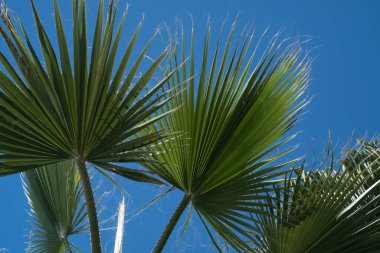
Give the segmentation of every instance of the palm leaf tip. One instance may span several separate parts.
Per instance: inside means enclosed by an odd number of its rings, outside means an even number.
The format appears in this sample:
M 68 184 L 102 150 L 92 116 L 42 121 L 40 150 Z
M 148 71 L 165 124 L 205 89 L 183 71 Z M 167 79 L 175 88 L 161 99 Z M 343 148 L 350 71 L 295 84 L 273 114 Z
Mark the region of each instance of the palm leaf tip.
M 287 150 L 275 154 L 276 150 L 293 138 L 282 138 L 295 123 L 308 102 L 305 93 L 309 81 L 310 59 L 300 51 L 299 42 L 288 47 L 275 38 L 260 57 L 256 50 L 251 51 L 253 38 L 250 34 L 243 33 L 237 43 L 233 44 L 235 28 L 231 28 L 223 47 L 219 41 L 211 53 L 211 36 L 208 28 L 204 40 L 203 55 L 200 62 L 200 69 L 195 70 L 196 62 L 194 55 L 194 34 L 190 40 L 190 57 L 186 56 L 184 32 L 180 36 L 179 45 L 173 46 L 174 52 L 167 68 L 169 72 L 185 62 L 169 80 L 169 87 L 175 87 L 179 83 L 184 83 L 172 92 L 182 90 L 163 110 L 172 106 L 179 109 L 153 127 L 154 131 L 165 129 L 186 134 L 164 144 L 165 149 L 173 151 L 154 155 L 154 159 L 166 163 L 158 165 L 146 165 L 158 176 L 191 196 L 191 200 L 197 213 L 230 244 L 239 251 L 249 249 L 245 238 L 253 238 L 244 228 L 253 228 L 248 213 L 259 211 L 260 200 L 265 199 L 266 193 L 272 191 L 271 186 L 274 182 L 281 182 L 277 179 L 287 172 L 282 168 L 296 160 L 281 163 L 276 162 L 291 151 Z

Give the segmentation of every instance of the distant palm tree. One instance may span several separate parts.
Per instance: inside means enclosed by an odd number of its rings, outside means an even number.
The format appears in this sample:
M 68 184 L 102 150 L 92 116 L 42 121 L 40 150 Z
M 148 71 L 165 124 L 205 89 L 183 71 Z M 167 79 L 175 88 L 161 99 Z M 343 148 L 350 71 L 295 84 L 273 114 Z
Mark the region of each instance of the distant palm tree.
M 208 226 L 210 226 L 229 244 L 240 252 L 251 249 L 247 242 L 252 236 L 245 228 L 255 228 L 250 221 L 249 213 L 258 211 L 261 204 L 260 200 L 265 199 L 271 185 L 280 181 L 279 176 L 284 174 L 283 166 L 295 161 L 288 161 L 278 164 L 272 163 L 292 150 L 288 149 L 281 152 L 277 151 L 282 145 L 290 140 L 293 136 L 286 139 L 280 139 L 294 124 L 307 101 L 303 95 L 309 79 L 309 58 L 300 56 L 300 49 L 297 43 L 286 47 L 276 37 L 268 46 L 263 55 L 257 56 L 256 49 L 251 52 L 252 34 L 242 33 L 237 44 L 233 44 L 235 25 L 233 25 L 224 49 L 218 39 L 214 53 L 209 53 L 210 39 L 210 26 L 207 27 L 200 69 L 195 69 L 194 34 L 190 40 L 190 58 L 181 68 L 180 64 L 186 60 L 184 31 L 182 30 L 180 46 L 174 45 L 174 52 L 166 73 L 176 70 L 169 82 L 174 94 L 180 93 L 162 111 L 180 108 L 151 128 L 151 131 L 161 131 L 166 129 L 175 132 L 180 133 L 179 137 L 161 143 L 152 155 L 160 164 L 145 164 L 150 170 L 177 188 L 184 192 L 184 196 L 157 244 L 153 252 L 161 252 L 165 244 L 186 207 L 191 204 L 204 224 L 216 247 L 221 251 Z M 167 152 L 158 152 L 163 148 Z
M 20 22 L 18 29 L 14 24 L 4 3 L 2 4 L 1 17 L 4 23 L 0 24 L 0 33 L 6 44 L 11 57 L 7 57 L 4 53 L 0 52 L 0 62 L 7 72 L 0 71 L 0 177 L 68 160 L 75 161 L 81 177 L 88 213 L 91 237 L 92 253 L 101 252 L 101 246 L 96 209 L 86 164 L 91 164 L 134 180 L 156 183 L 161 183 L 144 172 L 126 168 L 116 163 L 149 161 L 146 155 L 150 151 L 146 148 L 165 137 L 165 132 L 151 132 L 141 136 L 141 131 L 167 115 L 170 111 L 150 117 L 154 113 L 165 105 L 169 99 L 168 94 L 163 88 L 171 73 L 156 82 L 155 86 L 148 91 L 144 91 L 152 82 L 152 77 L 169 52 L 165 49 L 140 77 L 136 78 L 142 61 L 154 38 L 149 41 L 135 60 L 131 61 L 131 57 L 142 23 L 139 24 L 122 55 L 118 50 L 126 14 L 124 13 L 119 25 L 115 25 L 117 8 L 113 0 L 109 1 L 105 24 L 103 24 L 104 16 L 104 0 L 100 0 L 93 40 L 88 44 L 85 0 L 72 0 L 73 14 L 73 28 L 72 54 L 70 54 L 57 2 L 53 0 L 57 40 L 59 51 L 54 49 L 39 17 L 34 1 L 31 1 L 42 57 L 38 56 L 37 51 Z M 120 63 L 115 60 L 117 55 L 121 56 Z M 92 48 L 90 55 L 87 48 Z
M 380 196 L 378 189 L 380 181 L 374 181 L 368 186 L 368 179 L 372 177 L 374 172 L 380 169 L 379 164 L 374 161 L 366 164 L 362 162 L 355 165 L 348 170 L 341 166 L 337 168 L 332 158 L 331 163 L 324 168 L 305 170 L 304 165 L 297 169 L 293 173 L 288 175 L 286 180 L 282 186 L 275 186 L 275 194 L 269 195 L 265 201 L 266 205 L 254 218 L 259 220 L 259 232 L 254 240 L 257 247 L 253 252 L 278 253 L 334 253 L 355 252 L 359 253 L 378 252 L 380 245 L 380 222 L 378 218 L 380 214 L 379 202 Z M 380 159 L 380 152 L 377 152 L 377 159 Z

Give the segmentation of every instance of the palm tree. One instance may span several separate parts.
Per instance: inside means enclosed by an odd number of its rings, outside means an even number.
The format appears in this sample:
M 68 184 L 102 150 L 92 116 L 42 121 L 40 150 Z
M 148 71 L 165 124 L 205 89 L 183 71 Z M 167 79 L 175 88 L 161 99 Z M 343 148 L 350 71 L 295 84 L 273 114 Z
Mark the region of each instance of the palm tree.
M 223 50 L 219 39 L 214 53 L 209 53 L 210 35 L 210 26 L 207 27 L 199 76 L 196 83 L 196 75 L 194 50 L 194 36 L 192 31 L 190 43 L 190 55 L 188 61 L 182 66 L 178 66 L 186 60 L 184 31 L 182 27 L 180 46 L 174 46 L 172 58 L 165 73 L 171 73 L 174 69 L 175 73 L 169 80 L 169 87 L 173 89 L 173 94 L 180 92 L 162 111 L 180 108 L 150 128 L 151 131 L 161 131 L 165 129 L 183 134 L 161 144 L 167 152 L 158 152 L 153 146 L 153 156 L 160 164 L 144 163 L 147 167 L 161 178 L 183 192 L 183 197 L 156 245 L 153 252 L 161 252 L 165 244 L 186 207 L 191 204 L 205 226 L 217 249 L 221 251 L 212 234 L 209 225 L 229 244 L 239 251 L 249 250 L 246 240 L 253 236 L 243 228 L 254 228 L 250 221 L 249 212 L 255 213 L 261 205 L 259 201 L 267 196 L 263 194 L 270 190 L 269 186 L 281 180 L 278 177 L 286 172 L 280 168 L 294 161 L 272 164 L 293 149 L 273 153 L 294 136 L 285 139 L 281 138 L 294 124 L 307 101 L 303 96 L 308 81 L 310 61 L 307 56 L 301 58 L 299 44 L 295 43 L 286 47 L 276 36 L 259 59 L 255 53 L 257 48 L 250 52 L 253 34 L 243 32 L 237 44 L 233 44 L 235 24 L 233 25 Z M 176 87 L 177 82 L 182 84 Z
M 70 55 L 57 1 L 53 0 L 58 50 L 54 48 L 40 20 L 34 1 L 31 1 L 42 57 L 38 56 L 36 48 L 31 41 L 21 22 L 16 28 L 14 20 L 8 14 L 7 7 L 2 3 L 0 33 L 8 48 L 10 58 L 0 51 L 0 62 L 7 72 L 0 71 L 0 177 L 68 160 L 75 162 L 79 171 L 88 212 L 91 238 L 92 252 L 97 253 L 102 251 L 95 204 L 87 169 L 88 163 L 134 180 L 161 183 L 145 172 L 126 168 L 117 163 L 150 161 L 146 154 L 150 152 L 147 147 L 165 137 L 165 132 L 152 132 L 142 135 L 140 131 L 150 126 L 170 112 L 166 111 L 160 115 L 149 117 L 165 105 L 170 99 L 170 94 L 162 89 L 171 74 L 165 76 L 146 92 L 145 88 L 151 85 L 152 76 L 168 54 L 168 49 L 164 50 L 140 76 L 136 78 L 142 61 L 155 36 L 147 44 L 135 60 L 131 61 L 131 57 L 142 23 L 138 25 L 127 47 L 122 53 L 118 49 L 126 15 L 124 11 L 120 24 L 115 24 L 117 9 L 113 0 L 109 1 L 105 25 L 104 21 L 104 0 L 100 0 L 93 39 L 90 44 L 87 37 L 87 24 L 85 0 L 72 0 L 73 16 L 72 45 L 73 53 Z M 120 52 L 122 56 L 120 62 L 116 62 L 115 58 Z M 90 46 L 92 53 L 87 53 Z
M 69 236 L 75 235 L 81 232 L 88 230 L 88 226 L 85 222 L 86 216 L 85 208 L 81 201 L 83 194 L 83 190 L 80 184 L 80 177 L 74 161 L 66 161 L 46 166 L 33 170 L 29 170 L 23 173 L 22 177 L 24 188 L 30 207 L 30 214 L 33 219 L 33 228 L 30 232 L 30 239 L 28 252 L 72 252 L 72 248 L 77 248 L 69 240 Z
M 365 187 L 369 178 L 373 176 L 374 171 L 380 169 L 376 162 L 358 164 L 349 171 L 341 166 L 336 169 L 332 158 L 331 163 L 324 168 L 305 170 L 304 164 L 289 175 L 281 187 L 275 187 L 275 195 L 267 197 L 266 204 L 261 213 L 256 215 L 255 219 L 259 219 L 260 230 L 254 241 L 257 248 L 253 252 L 288 253 L 315 253 L 324 252 L 328 253 L 357 252 L 378 252 L 380 235 L 380 222 L 378 218 L 380 214 L 379 202 L 380 194 L 375 192 L 380 182 L 376 181 L 369 188 Z M 380 151 L 376 154 L 380 159 Z

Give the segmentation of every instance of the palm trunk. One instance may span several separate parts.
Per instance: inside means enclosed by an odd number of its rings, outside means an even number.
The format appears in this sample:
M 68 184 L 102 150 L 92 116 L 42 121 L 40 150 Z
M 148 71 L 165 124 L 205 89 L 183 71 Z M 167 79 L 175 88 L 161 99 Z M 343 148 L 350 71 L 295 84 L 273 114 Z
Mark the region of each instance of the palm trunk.
M 190 202 L 191 198 L 188 194 L 185 194 L 179 205 L 174 213 L 162 234 L 153 251 L 153 253 L 160 253 L 163 249 L 172 232 L 178 221 L 181 216 Z
M 90 232 L 91 245 L 92 253 L 102 253 L 99 226 L 97 215 L 96 207 L 90 180 L 86 166 L 85 161 L 77 160 L 78 169 L 80 174 L 83 189 L 85 198 L 89 222 Z

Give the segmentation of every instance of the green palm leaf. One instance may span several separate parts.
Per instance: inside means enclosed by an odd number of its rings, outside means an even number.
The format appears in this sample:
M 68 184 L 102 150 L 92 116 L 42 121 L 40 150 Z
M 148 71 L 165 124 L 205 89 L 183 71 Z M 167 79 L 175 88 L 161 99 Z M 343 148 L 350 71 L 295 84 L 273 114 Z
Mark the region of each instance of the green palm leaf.
M 33 220 L 32 223 L 34 228 L 30 232 L 30 239 L 28 252 L 71 252 L 71 244 L 68 237 L 88 230 L 86 219 L 86 213 L 84 205 L 81 200 L 83 192 L 80 182 L 79 173 L 74 162 L 63 162 L 33 170 L 29 170 L 22 175 L 24 190 L 30 206 L 30 214 Z
M 223 50 L 218 40 L 215 53 L 209 53 L 210 35 L 209 26 L 205 39 L 199 74 L 195 71 L 194 41 L 192 33 L 190 42 L 191 50 L 188 62 L 182 66 L 178 63 L 185 62 L 185 36 L 182 30 L 180 46 L 175 47 L 167 72 L 177 69 L 169 82 L 171 89 L 178 83 L 182 83 L 174 90 L 180 94 L 170 101 L 163 111 L 179 107 L 179 109 L 158 123 L 154 131 L 169 129 L 173 132 L 183 133 L 178 137 L 154 147 L 154 159 L 163 163 L 157 164 L 145 164 L 149 169 L 174 186 L 183 191 L 185 195 L 170 223 L 172 225 L 190 202 L 207 226 L 211 226 L 220 236 L 237 250 L 242 251 L 247 249 L 246 239 L 252 236 L 242 228 L 253 228 L 248 212 L 256 212 L 269 187 L 285 172 L 280 169 L 289 162 L 273 165 L 276 160 L 288 153 L 292 149 L 277 153 L 272 152 L 292 138 L 280 139 L 293 125 L 307 102 L 303 97 L 309 74 L 309 60 L 300 56 L 299 48 L 295 45 L 285 48 L 276 36 L 260 58 L 250 50 L 253 37 L 249 34 L 242 34 L 238 43 L 233 45 L 234 28 L 233 26 Z M 154 252 L 159 252 L 173 227 L 169 224 Z
M 75 160 L 78 165 L 87 205 L 93 253 L 101 252 L 101 246 L 96 209 L 87 168 L 88 163 L 113 172 L 133 180 L 155 183 L 162 183 L 143 171 L 127 169 L 123 171 L 122 166 L 114 167 L 115 163 L 136 162 L 150 162 L 148 147 L 166 137 L 164 131 L 152 132 L 142 135 L 142 131 L 170 113 L 170 109 L 160 114 L 155 112 L 167 104 L 172 95 L 164 87 L 172 72 L 154 83 L 152 77 L 167 56 L 169 51 L 164 49 L 145 71 L 141 69 L 141 64 L 155 36 L 149 41 L 135 59 L 131 59 L 142 23 L 138 25 L 125 50 L 119 51 L 119 47 L 126 16 L 124 12 L 118 25 L 115 24 L 117 11 L 115 1 L 109 0 L 106 17 L 104 0 L 100 0 L 93 39 L 89 41 L 87 37 L 87 22 L 85 0 L 72 0 L 73 21 L 72 32 L 72 54 L 69 53 L 69 48 L 61 18 L 57 1 L 53 0 L 58 49 L 54 48 L 41 22 L 35 3 L 31 1 L 39 42 L 38 46 L 33 45 L 21 22 L 15 27 L 15 20 L 9 16 L 5 4 L 2 5 L 1 16 L 0 33 L 6 44 L 11 56 L 9 60 L 4 53 L 0 51 L 0 62 L 6 71 L 0 71 L 0 177 L 67 160 Z M 38 56 L 36 48 L 41 48 L 42 58 Z M 117 54 L 121 54 L 121 61 L 116 61 Z M 89 54 L 88 47 L 93 47 Z
M 254 241 L 259 248 L 258 252 L 283 253 L 289 252 L 296 253 L 315 253 L 324 252 L 328 253 L 355 252 L 376 252 L 380 245 L 379 195 L 378 190 L 380 181 L 373 182 L 367 189 L 368 179 L 372 177 L 374 172 L 379 170 L 378 161 L 380 157 L 379 151 L 377 160 L 367 163 L 363 162 L 358 164 L 350 170 L 340 167 L 337 171 L 332 163 L 327 169 L 306 171 L 303 166 L 295 171 L 296 177 L 289 175 L 282 188 L 276 187 L 276 196 L 268 197 L 267 201 L 268 207 L 264 208 L 262 212 L 267 212 L 272 215 L 258 215 L 260 230 L 259 234 Z
M 110 168 L 113 163 L 141 160 L 147 152 L 144 148 L 163 138 L 163 132 L 148 134 L 142 137 L 139 132 L 164 116 L 167 112 L 148 121 L 149 116 L 165 105 L 169 94 L 161 90 L 168 76 L 158 81 L 156 86 L 145 93 L 143 91 L 149 84 L 154 73 L 167 55 L 166 49 L 162 53 L 140 77 L 135 78 L 140 68 L 141 63 L 154 37 L 148 43 L 136 60 L 130 60 L 142 23 L 139 24 L 124 52 L 117 52 L 125 20 L 125 12 L 120 23 L 117 27 L 115 21 L 117 11 L 114 1 L 110 0 L 105 24 L 103 25 L 104 0 L 100 1 L 92 48 L 91 57 L 87 53 L 88 49 L 85 4 L 83 0 L 73 0 L 73 55 L 69 53 L 68 46 L 57 2 L 53 0 L 59 50 L 54 49 L 40 20 L 33 0 L 32 4 L 40 45 L 45 66 L 41 65 L 42 59 L 38 58 L 35 47 L 31 43 L 20 22 L 19 30 L 14 25 L 14 21 L 3 11 L 2 18 L 4 23 L 0 25 L 0 33 L 6 42 L 18 69 L 0 52 L 0 61 L 8 73 L 0 72 L 0 122 L 2 131 L 0 133 L 0 176 L 15 173 L 64 160 L 80 160 Z M 116 54 L 123 54 L 121 61 L 116 63 Z M 128 171 L 124 176 L 128 177 L 134 171 Z M 142 177 L 148 177 L 147 173 L 141 172 Z M 126 73 L 129 64 L 132 68 Z M 140 172 L 135 171 L 138 177 Z M 119 170 L 113 170 L 116 174 Z

